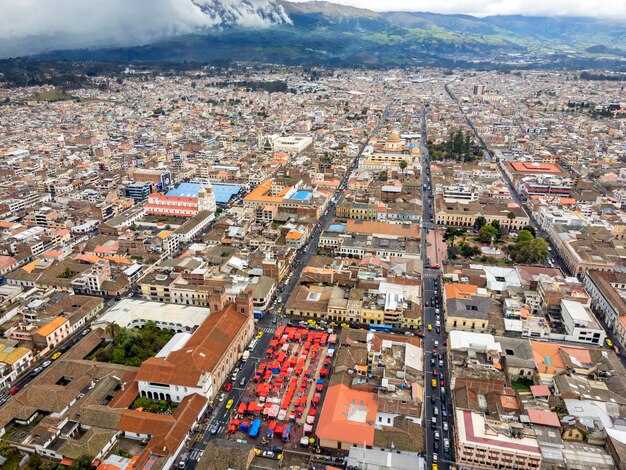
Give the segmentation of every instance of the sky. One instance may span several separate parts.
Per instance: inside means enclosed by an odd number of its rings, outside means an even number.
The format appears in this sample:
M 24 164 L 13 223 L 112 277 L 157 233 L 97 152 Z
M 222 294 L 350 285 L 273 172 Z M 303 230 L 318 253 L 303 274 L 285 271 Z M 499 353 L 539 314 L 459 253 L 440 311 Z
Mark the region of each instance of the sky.
M 575 16 L 609 18 L 626 18 L 626 0 L 443 0 L 437 1 L 427 0 L 332 0 L 332 2 L 379 11 L 415 11 L 439 13 L 459 13 L 480 16 L 518 14 L 529 16 Z M 291 0 L 298 2 L 306 0 Z

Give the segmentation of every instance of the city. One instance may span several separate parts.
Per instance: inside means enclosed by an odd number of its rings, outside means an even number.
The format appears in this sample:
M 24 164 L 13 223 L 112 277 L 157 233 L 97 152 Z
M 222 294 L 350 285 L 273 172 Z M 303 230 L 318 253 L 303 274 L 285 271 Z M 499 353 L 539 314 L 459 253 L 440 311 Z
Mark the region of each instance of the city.
M 431 67 L 375 70 L 242 63 L 166 71 L 129 65 L 116 76 L 93 74 L 91 85 L 62 92 L 52 84 L 0 88 L 0 248 L 0 468 L 195 469 L 613 469 L 626 467 L 626 189 L 626 105 L 623 81 L 600 79 L 574 71 L 519 70 L 512 73 Z

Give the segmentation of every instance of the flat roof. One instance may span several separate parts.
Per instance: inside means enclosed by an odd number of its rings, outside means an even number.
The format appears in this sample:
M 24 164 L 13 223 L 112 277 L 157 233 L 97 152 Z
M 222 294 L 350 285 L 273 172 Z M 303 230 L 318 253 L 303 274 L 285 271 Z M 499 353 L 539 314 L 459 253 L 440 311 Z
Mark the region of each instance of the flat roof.
M 231 184 L 217 184 L 212 184 L 214 192 L 215 198 L 217 204 L 225 204 L 229 202 L 232 197 L 240 192 L 243 186 Z
M 537 440 L 529 437 L 513 438 L 507 436 L 503 434 L 486 433 L 485 420 L 484 415 L 468 410 L 456 409 L 456 418 L 458 437 L 459 441 L 463 443 L 467 443 L 483 447 L 496 447 L 503 451 L 511 453 L 517 453 L 536 454 L 539 458 L 541 455 Z
M 172 323 L 173 327 L 185 327 L 191 329 L 196 327 L 203 323 L 210 314 L 209 308 L 147 301 L 135 299 L 123 299 L 115 305 L 99 319 L 93 324 L 105 324 L 112 322 L 124 327 L 129 327 L 134 321 L 138 320 L 151 321 L 163 323 Z

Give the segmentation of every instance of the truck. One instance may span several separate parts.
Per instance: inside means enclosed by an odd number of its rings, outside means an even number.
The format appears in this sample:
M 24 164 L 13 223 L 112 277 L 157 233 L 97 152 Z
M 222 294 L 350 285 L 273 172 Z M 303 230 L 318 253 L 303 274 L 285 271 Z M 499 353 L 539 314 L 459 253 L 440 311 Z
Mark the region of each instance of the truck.
M 243 353 L 241 361 L 244 362 L 245 362 L 249 359 L 250 355 L 250 351 L 249 350 L 245 350 Z

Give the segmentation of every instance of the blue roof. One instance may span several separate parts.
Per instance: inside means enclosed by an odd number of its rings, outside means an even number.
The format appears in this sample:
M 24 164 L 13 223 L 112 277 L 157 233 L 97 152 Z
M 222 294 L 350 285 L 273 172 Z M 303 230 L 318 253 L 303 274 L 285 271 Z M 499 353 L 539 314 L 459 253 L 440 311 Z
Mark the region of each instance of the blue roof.
M 217 204 L 223 204 L 228 203 L 231 198 L 232 197 L 240 192 L 242 187 L 240 185 L 226 184 L 212 184 L 213 187 Z
M 298 190 L 289 197 L 289 199 L 294 200 L 303 201 L 307 201 L 311 199 L 312 197 L 312 192 L 307 190 Z
M 167 192 L 167 196 L 186 197 L 198 197 L 198 193 L 205 185 L 198 183 L 188 183 L 184 182 L 180 183 L 178 187 Z
M 217 204 L 223 204 L 229 202 L 232 196 L 240 192 L 241 188 L 241 185 L 225 184 L 212 184 Z M 190 197 L 198 197 L 199 192 L 205 185 L 201 183 L 196 183 L 182 182 L 178 187 L 167 192 L 167 196 Z
M 346 225 L 344 224 L 330 224 L 327 231 L 332 232 L 345 232 L 346 228 Z

